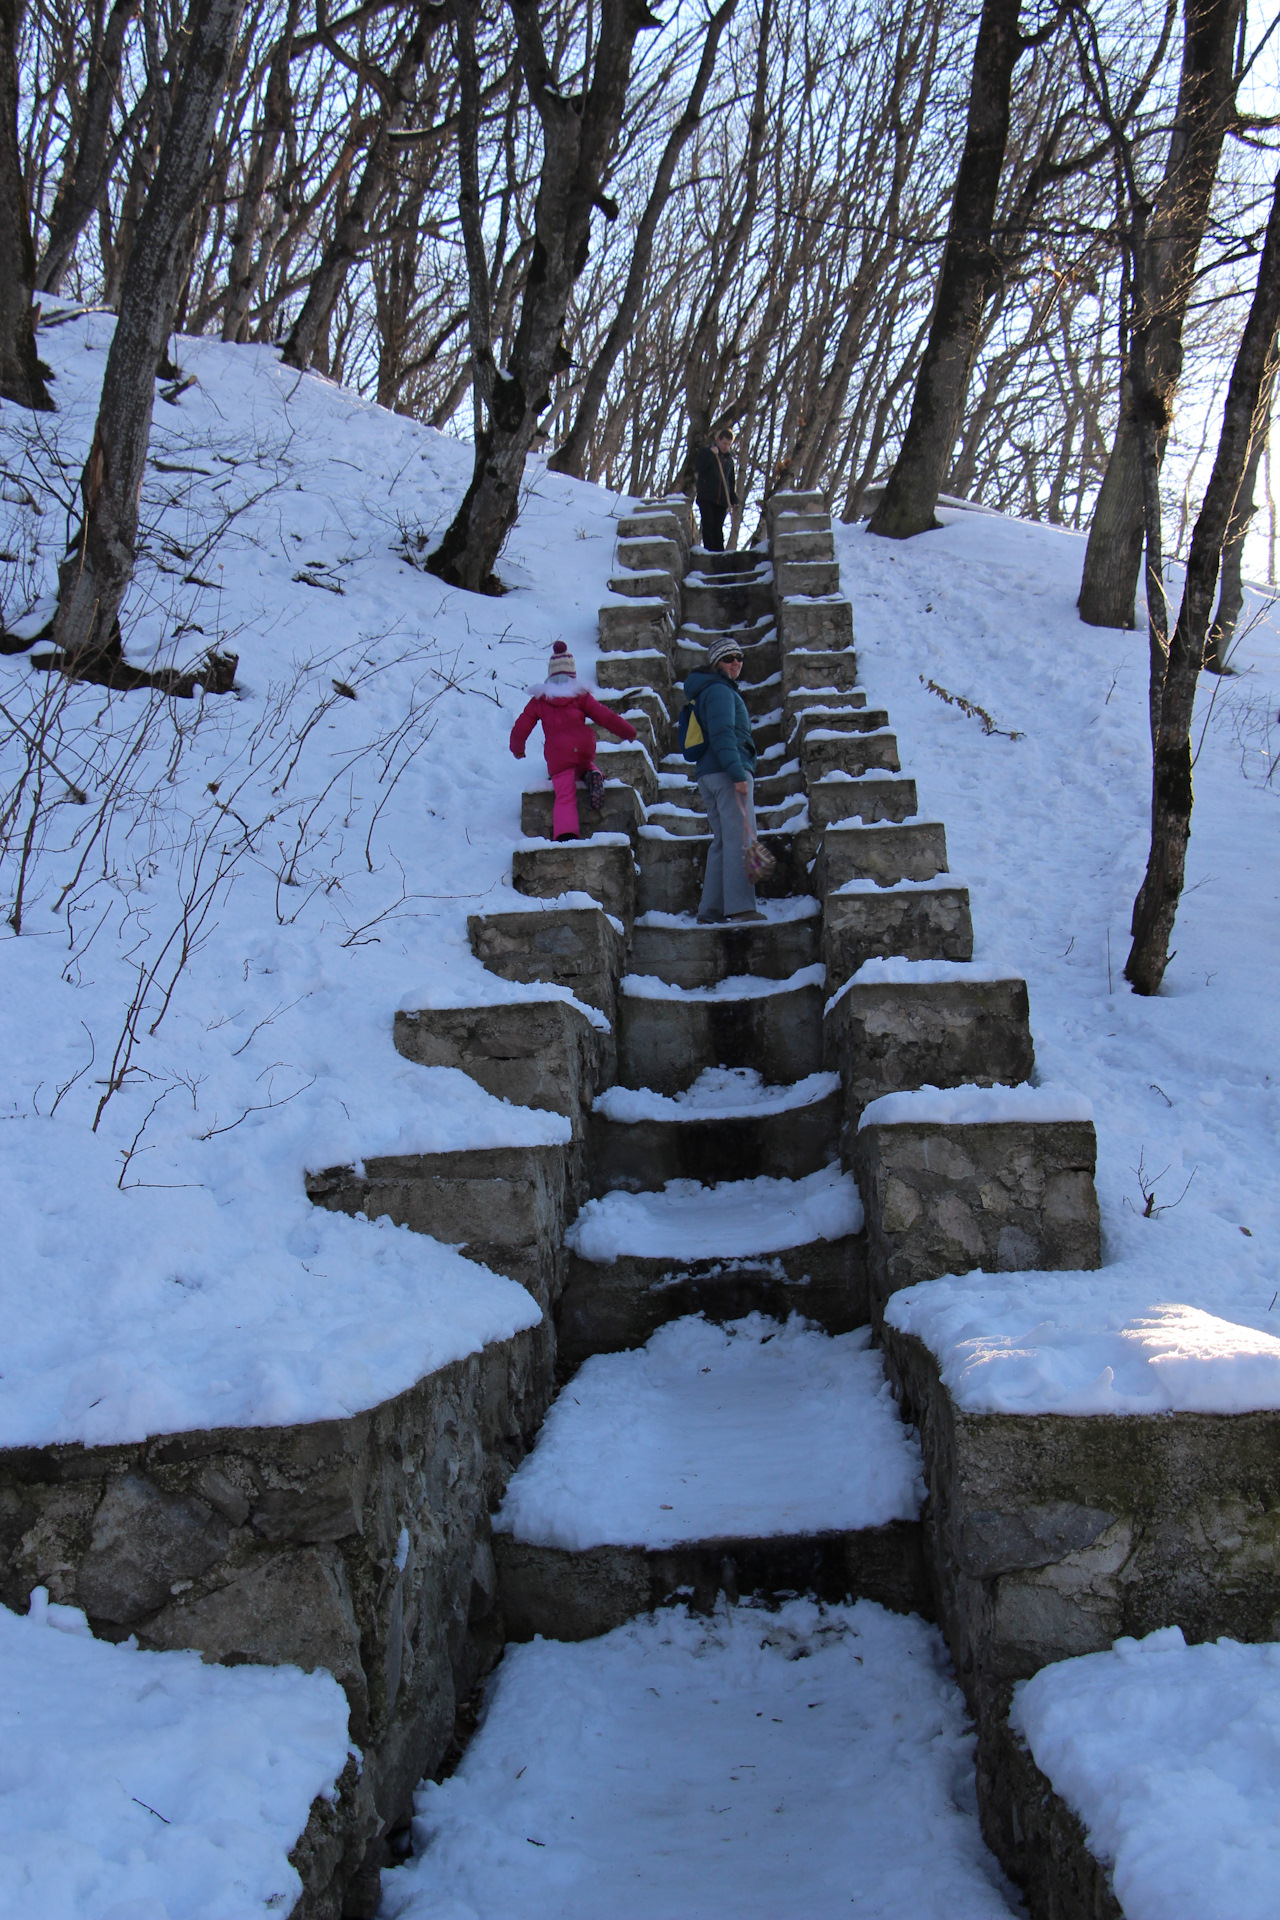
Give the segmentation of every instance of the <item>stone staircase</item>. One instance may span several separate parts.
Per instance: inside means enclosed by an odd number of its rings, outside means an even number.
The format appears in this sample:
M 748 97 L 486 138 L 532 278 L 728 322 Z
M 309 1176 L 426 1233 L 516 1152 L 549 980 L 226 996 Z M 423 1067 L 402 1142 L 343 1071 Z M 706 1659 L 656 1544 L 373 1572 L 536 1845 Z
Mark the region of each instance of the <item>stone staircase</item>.
M 637 727 L 636 743 L 600 746 L 606 794 L 575 844 L 550 841 L 550 788 L 525 793 L 511 875 L 528 908 L 470 918 L 471 950 L 500 979 L 567 989 L 573 996 L 397 1015 L 395 1045 L 410 1059 L 459 1067 L 496 1095 L 568 1118 L 570 1145 L 384 1159 L 311 1177 L 317 1203 L 391 1216 L 525 1282 L 544 1309 L 535 1386 L 552 1413 L 538 1447 L 516 1471 L 493 1523 L 498 1617 L 489 1639 L 591 1637 L 678 1596 L 702 1605 L 797 1592 L 868 1599 L 940 1619 L 981 1734 L 979 1789 L 987 1838 L 1022 1882 L 1057 1889 L 1033 1911 L 1075 1916 L 1062 1872 L 1026 1858 L 1028 1772 L 1004 1724 L 1012 1682 L 1047 1662 L 1181 1616 L 1175 1580 L 1145 1571 L 1147 1612 L 1128 1613 L 1116 1572 L 1152 1510 L 1146 1556 L 1166 1571 L 1204 1535 L 1192 1474 L 1175 1487 L 1170 1438 L 1125 1426 L 1133 1489 L 1107 1473 L 1112 1438 L 1088 1434 L 1092 1422 L 959 1414 L 925 1345 L 883 1318 L 898 1290 L 948 1274 L 1086 1270 L 1101 1265 L 1093 1124 L 1075 1104 L 1030 1087 L 1036 1065 L 1025 981 L 974 962 L 968 887 L 950 871 L 944 824 L 923 818 L 886 712 L 867 703 L 824 501 L 796 493 L 769 501 L 767 546 L 724 555 L 699 551 L 684 498 L 647 500 L 619 524 L 616 569 L 600 619 L 599 697 Z M 674 739 L 683 678 L 726 631 L 743 649 L 741 686 L 758 744 L 757 823 L 777 862 L 761 897 L 764 922 L 704 928 L 694 919 L 709 838 L 699 793 Z M 758 1397 L 756 1432 L 725 1439 L 690 1399 L 635 1415 L 634 1446 L 646 1460 L 674 1446 L 691 1477 L 723 1489 L 685 1525 L 675 1490 L 641 1514 L 623 1482 L 584 1519 L 562 1489 L 600 1486 L 595 1460 L 601 1394 L 616 1393 L 619 1420 L 680 1324 L 722 1327 Z M 774 1377 L 771 1342 L 800 1314 L 833 1369 L 865 1362 L 866 1442 L 828 1423 L 815 1389 Z M 764 1457 L 788 1459 L 802 1488 L 840 1462 L 840 1516 L 826 1527 L 776 1501 L 744 1513 L 741 1490 Z M 1256 1631 L 1262 1549 L 1243 1576 L 1203 1577 L 1194 1628 Z M 887 1501 L 885 1477 L 904 1434 L 922 1469 L 928 1502 Z M 537 1492 L 562 1463 L 560 1505 Z

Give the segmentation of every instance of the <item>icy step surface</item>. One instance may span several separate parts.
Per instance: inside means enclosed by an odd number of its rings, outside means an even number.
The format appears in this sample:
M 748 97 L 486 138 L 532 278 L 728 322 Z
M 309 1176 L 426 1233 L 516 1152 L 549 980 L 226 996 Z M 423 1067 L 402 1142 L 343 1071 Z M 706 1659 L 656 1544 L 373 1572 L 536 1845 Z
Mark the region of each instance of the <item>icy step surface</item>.
M 661 1548 L 688 1541 L 856 1531 L 917 1518 L 924 1493 L 918 1444 L 901 1420 L 867 1328 L 832 1338 L 795 1316 L 785 1323 L 754 1314 L 721 1327 L 692 1316 L 661 1327 L 643 1349 L 589 1358 L 553 1404 L 533 1451 L 513 1476 L 493 1527 L 521 1541 L 578 1552 L 605 1544 Z
M 26 1617 L 0 1607 L 0 1910 L 8 1920 L 161 1920 L 232 1920 L 232 1916 L 292 1912 L 304 1889 L 288 1856 L 308 1823 L 313 1799 L 330 1793 L 348 1757 L 347 1699 L 330 1674 L 287 1667 L 205 1665 L 197 1652 L 153 1652 L 93 1639 L 79 1609 L 49 1604 L 44 1588 L 36 1588 Z
M 835 1072 L 816 1072 L 790 1085 L 766 1085 L 758 1071 L 748 1068 L 707 1067 L 689 1089 L 669 1097 L 644 1088 L 610 1087 L 594 1099 L 593 1112 L 623 1124 L 651 1120 L 684 1122 L 720 1118 L 757 1118 L 811 1105 L 839 1091 L 841 1077 Z
M 450 1780 L 422 1786 L 413 1834 L 421 1857 L 382 1878 L 384 1920 L 732 1920 L 1003 1920 L 1014 1911 L 971 1812 L 972 1742 L 939 1635 L 917 1619 L 889 1614 L 870 1601 L 828 1608 L 793 1600 L 776 1612 L 722 1608 L 713 1619 L 666 1610 L 579 1645 L 545 1642 L 507 1648 L 482 1726 Z
M 854 1177 L 833 1166 L 796 1181 L 763 1177 L 705 1187 L 692 1180 L 672 1180 L 661 1191 L 639 1194 L 617 1192 L 586 1202 L 566 1236 L 566 1244 L 581 1258 L 596 1263 L 613 1263 L 620 1255 L 688 1261 L 710 1258 L 735 1259 L 778 1252 L 822 1240 L 835 1240 L 862 1230 L 863 1208 Z
M 792 1246 L 808 1246 L 811 1240 L 834 1240 L 862 1231 L 862 1202 L 854 1176 L 836 1167 L 826 1167 L 800 1181 L 775 1181 L 766 1175 L 755 1181 L 720 1181 L 719 1187 L 699 1187 L 698 1181 L 670 1181 L 661 1191 L 648 1194 L 605 1193 L 603 1200 L 588 1200 L 564 1239 L 580 1259 L 606 1263 L 625 1253 L 639 1260 L 745 1260 L 754 1254 L 777 1254 Z

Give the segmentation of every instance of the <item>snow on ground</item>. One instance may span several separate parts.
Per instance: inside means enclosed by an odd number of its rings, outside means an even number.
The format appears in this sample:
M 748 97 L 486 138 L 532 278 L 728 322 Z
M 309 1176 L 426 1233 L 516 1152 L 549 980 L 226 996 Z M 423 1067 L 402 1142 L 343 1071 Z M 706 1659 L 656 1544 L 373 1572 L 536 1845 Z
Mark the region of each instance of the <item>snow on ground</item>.
M 943 510 L 944 528 L 904 544 L 875 539 L 864 527 L 836 529 L 843 584 L 853 602 L 861 676 L 870 703 L 889 707 L 906 770 L 917 777 L 921 810 L 946 820 L 950 864 L 969 878 L 977 964 L 1026 976 L 1040 1082 L 1088 1097 L 1096 1123 L 1105 1266 L 1099 1275 L 971 1276 L 896 1296 L 890 1313 L 931 1341 L 966 1405 L 1083 1412 L 1280 1405 L 1280 1181 L 1280 1003 L 1275 992 L 1275 956 L 1280 943 L 1280 777 L 1265 779 L 1280 743 L 1280 630 L 1276 607 L 1249 595 L 1236 679 L 1202 682 L 1196 716 L 1195 804 L 1185 892 L 1174 936 L 1175 956 L 1158 997 L 1137 998 L 1122 979 L 1132 901 L 1143 876 L 1149 840 L 1150 775 L 1146 633 L 1086 628 L 1074 612 L 1085 542 L 1075 534 L 991 516 Z M 1004 734 L 991 732 L 929 689 L 927 682 L 984 708 Z
M 1185 1914 L 1199 1920 L 1273 1920 L 1280 1867 L 1280 1645 L 1247 1646 L 1228 1640 L 1188 1647 L 1176 1625 L 1139 1639 L 1120 1639 L 1111 1650 L 1051 1665 L 1016 1689 L 1010 1717 L 1038 1765 L 1085 1825 L 1092 1851 L 1112 1869 L 1114 1889 L 1128 1920 L 1166 1920 Z
M 248 1913 L 290 1913 L 303 1888 L 287 1857 L 306 1826 L 314 1798 L 331 1795 L 348 1758 L 346 1696 L 330 1675 L 286 1668 L 206 1666 L 195 1652 L 150 1652 L 94 1640 L 81 1611 L 49 1604 L 44 1588 L 37 1588 L 25 1618 L 0 1607 L 0 1909 L 8 1920 L 243 1920 Z
M 942 1089 L 930 1085 L 878 1097 L 860 1111 L 858 1129 L 871 1125 L 975 1124 L 1079 1122 L 1092 1120 L 1092 1104 L 1084 1096 L 1066 1090 L 1022 1083 L 1014 1086 L 981 1086 L 971 1084 Z
M 692 1179 L 671 1181 L 661 1191 L 632 1194 L 618 1190 L 584 1204 L 565 1238 L 578 1257 L 594 1262 L 614 1262 L 621 1255 L 688 1261 L 709 1258 L 731 1259 L 776 1252 L 858 1232 L 864 1223 L 861 1199 L 853 1176 L 833 1165 L 796 1181 L 762 1177 L 704 1187 Z
M 640 1349 L 588 1358 L 551 1408 L 533 1450 L 513 1476 L 493 1525 L 520 1540 L 580 1551 L 603 1543 L 661 1548 L 688 1540 L 801 1534 L 870 1528 L 917 1518 L 924 1493 L 918 1444 L 901 1419 L 867 1328 L 833 1338 L 794 1315 L 784 1323 L 756 1314 L 720 1326 L 694 1316 L 667 1323 Z
M 916 1618 L 892 1615 L 870 1602 L 828 1608 L 794 1600 L 775 1613 L 724 1607 L 710 1621 L 680 1609 L 657 1613 L 585 1644 L 535 1643 L 508 1648 L 491 1691 L 485 1720 L 452 1779 L 419 1790 L 415 1826 L 418 1858 L 383 1877 L 382 1920 L 690 1920 L 778 1920 L 782 1914 L 813 1920 L 1000 1920 L 1018 1908 L 982 1843 L 973 1802 L 971 1741 L 941 1639 Z
M 214 643 L 239 654 L 238 694 L 183 700 L 51 683 L 21 654 L 0 659 L 0 700 L 31 739 L 47 721 L 46 811 L 24 876 L 20 936 L 0 939 L 0 1042 L 6 1244 L 0 1289 L 8 1352 L 0 1384 L 0 1444 L 137 1439 L 164 1429 L 325 1418 L 376 1403 L 426 1370 L 531 1323 L 529 1296 L 429 1241 L 317 1211 L 304 1196 L 303 1171 L 384 1154 L 565 1139 L 567 1122 L 496 1101 L 459 1072 L 407 1063 L 391 1044 L 395 1009 L 527 998 L 483 969 L 467 947 L 466 914 L 535 905 L 509 887 L 522 784 L 543 772 L 536 742 L 525 764 L 509 757 L 506 736 L 555 639 L 566 638 L 588 680 L 596 654 L 596 610 L 614 546 L 614 497 L 531 466 L 522 516 L 499 566 L 511 591 L 498 599 L 453 592 L 407 562 L 401 535 L 441 531 L 469 479 L 469 450 L 312 375 L 299 380 L 271 350 L 184 339 L 178 357 L 200 384 L 157 412 L 143 502 L 145 550 L 124 625 L 136 664 L 194 663 Z M 58 368 L 56 416 L 0 410 L 4 482 L 0 611 L 10 631 L 35 632 L 47 614 L 65 518 L 90 434 L 112 320 L 99 314 L 41 331 L 41 350 Z M 4 873 L 4 914 L 12 913 L 32 787 L 20 790 Z M 24 736 L 11 722 L 0 755 L 0 794 L 12 795 L 24 772 Z M 110 1078 L 128 1068 L 90 1131 Z

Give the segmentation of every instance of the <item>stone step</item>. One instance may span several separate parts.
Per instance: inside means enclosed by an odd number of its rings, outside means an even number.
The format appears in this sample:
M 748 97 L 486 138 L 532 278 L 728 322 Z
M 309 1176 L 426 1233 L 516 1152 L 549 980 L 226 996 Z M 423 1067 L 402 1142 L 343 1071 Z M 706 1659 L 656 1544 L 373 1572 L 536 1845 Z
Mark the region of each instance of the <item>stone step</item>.
M 786 1087 L 766 1087 L 751 1070 L 722 1073 L 714 1069 L 680 1100 L 614 1087 L 598 1097 L 587 1119 L 585 1133 L 586 1171 L 590 1191 L 597 1196 L 618 1189 L 635 1192 L 659 1189 L 679 1178 L 703 1183 L 768 1176 L 796 1180 L 828 1166 L 837 1157 L 841 1098 L 838 1075 L 824 1073 Z
M 518 893 L 553 900 L 566 893 L 583 892 L 597 900 L 611 914 L 628 926 L 634 916 L 636 901 L 636 871 L 630 843 L 625 835 L 600 836 L 588 842 L 532 843 L 514 849 L 512 863 L 512 885 Z
M 598 694 L 601 705 L 629 719 L 640 730 L 642 740 L 655 763 L 670 749 L 673 732 L 667 698 L 655 688 L 648 686 L 632 686 L 621 690 L 601 689 Z M 598 729 L 598 739 L 605 742 L 609 738 L 604 729 Z M 648 728 L 648 733 L 641 727 L 638 715 L 643 716 Z
M 775 542 L 792 534 L 814 531 L 830 533 L 832 529 L 832 518 L 829 511 L 813 509 L 802 511 L 792 510 L 776 514 L 770 524 L 772 537 Z
M 709 1189 L 683 1180 L 656 1194 L 613 1193 L 585 1204 L 567 1235 L 568 1267 L 557 1310 L 557 1363 L 563 1378 L 591 1354 L 639 1347 L 664 1323 L 694 1312 L 720 1322 L 756 1311 L 785 1318 L 795 1311 L 832 1333 L 844 1333 L 868 1320 L 862 1204 L 853 1176 L 832 1167 L 798 1181 L 770 1179 L 725 1182 Z
M 633 597 L 617 600 L 600 608 L 598 616 L 599 645 L 607 652 L 655 652 L 669 657 L 676 625 L 671 606 L 661 598 L 638 600 Z
M 810 898 L 768 901 L 763 909 L 769 916 L 765 923 L 732 923 L 716 926 L 699 926 L 694 916 L 648 913 L 635 921 L 628 957 L 630 971 L 686 988 L 711 986 L 730 976 L 750 974 L 778 981 L 819 962 L 822 926 L 820 901 Z
M 684 805 L 681 801 L 664 799 L 647 811 L 647 822 L 676 835 L 705 835 L 707 831 L 706 808 Z M 769 831 L 785 831 L 797 816 L 803 816 L 806 804 L 802 795 L 796 794 L 773 808 L 757 803 L 755 809 L 758 830 L 762 833 Z
M 781 656 L 781 671 L 784 694 L 788 696 L 802 689 L 854 689 L 857 679 L 857 653 L 849 643 L 842 648 L 813 650 L 806 647 L 783 646 Z
M 676 636 L 681 644 L 696 649 L 701 657 L 715 638 L 728 634 L 745 650 L 755 646 L 767 639 L 777 640 L 777 621 L 775 612 L 771 606 L 767 611 L 752 621 L 730 623 L 723 627 L 707 628 L 689 620 L 680 623 Z
M 695 543 L 690 551 L 689 568 L 691 572 L 717 577 L 755 574 L 769 565 L 768 548 L 756 547 L 713 551 Z
M 547 1313 L 560 1292 L 567 1207 L 569 1151 L 565 1146 L 552 1144 L 471 1149 L 454 1152 L 366 1157 L 359 1167 L 333 1167 L 305 1174 L 306 1192 L 313 1203 L 330 1211 L 381 1218 L 457 1247 L 466 1257 L 522 1283 Z
M 553 1111 L 569 1118 L 576 1134 L 581 1132 L 582 1114 L 595 1094 L 616 1079 L 616 1048 L 614 1034 L 565 999 L 527 999 L 468 1007 L 427 1008 L 396 1012 L 392 1038 L 399 1054 L 422 1065 L 458 1068 L 493 1095 L 514 1105 Z
M 706 810 L 696 780 L 696 763 L 686 762 L 680 753 L 665 756 L 659 770 L 659 787 L 660 799 L 705 815 Z M 798 759 L 783 762 L 777 771 L 758 774 L 754 782 L 753 795 L 758 808 L 779 806 L 788 798 L 805 796 L 804 780 Z
M 681 518 L 669 510 L 659 509 L 646 512 L 636 512 L 620 518 L 617 524 L 617 537 L 619 541 L 646 540 L 654 537 L 675 542 L 680 547 L 682 555 L 681 566 L 682 572 L 688 553 L 687 529 Z
M 837 591 L 817 598 L 797 595 L 778 598 L 779 631 L 784 651 L 847 651 L 853 649 L 854 639 L 851 603 Z
M 639 871 L 635 904 L 637 912 L 695 913 L 698 908 L 711 836 L 671 835 L 659 827 L 645 825 L 640 831 L 637 844 Z M 767 832 L 759 836 L 777 862 L 773 872 L 756 890 L 769 898 L 808 892 L 808 877 L 797 859 L 794 834 Z
M 631 971 L 619 983 L 617 1007 L 618 1077 L 623 1085 L 674 1095 L 690 1087 L 706 1068 L 756 1068 L 774 1085 L 805 1079 L 823 1066 L 824 973 L 820 964 L 808 966 L 781 980 L 739 975 L 706 987 L 684 988 Z
M 826 1065 L 840 1074 L 845 1097 L 846 1142 L 851 1143 L 861 1109 L 882 1095 L 925 1087 L 1014 1086 L 1029 1079 L 1034 1067 L 1034 1047 L 1029 1025 L 1029 1003 L 1025 981 L 983 967 L 894 959 L 868 962 L 831 998 L 824 1019 Z
M 1095 1185 L 1096 1137 L 1087 1102 L 1049 1089 L 965 1086 L 945 1093 L 934 1089 L 894 1094 L 863 1108 L 852 1157 L 867 1210 L 868 1261 L 873 1309 L 879 1321 L 890 1294 L 921 1282 L 971 1271 L 1092 1270 L 1101 1266 L 1100 1221 Z
M 683 616 L 686 621 L 703 629 L 725 629 L 739 626 L 774 614 L 774 589 L 771 569 L 766 568 L 738 582 L 717 580 L 713 575 L 690 571 L 685 577 L 681 594 Z
M 676 614 L 681 605 L 680 588 L 677 578 L 663 568 L 631 572 L 623 571 L 609 578 L 607 585 L 609 593 L 628 599 L 660 603 Z
M 566 987 L 580 1000 L 601 1010 L 612 1021 L 615 1009 L 616 983 L 622 969 L 625 939 L 624 928 L 599 907 L 554 907 L 549 905 L 535 910 L 468 916 L 468 935 L 473 953 L 491 973 L 520 984 L 554 984 Z
M 814 781 L 807 791 L 811 826 L 820 830 L 840 822 L 857 818 L 868 824 L 881 820 L 903 821 L 917 812 L 916 782 L 909 776 L 878 771 L 855 777 L 836 772 Z
M 592 1638 L 687 1588 L 706 1599 L 725 1586 L 734 1594 L 807 1591 L 832 1597 L 854 1591 L 906 1612 L 928 1604 L 918 1519 L 919 1445 L 901 1424 L 864 1331 L 835 1336 L 754 1316 L 718 1328 L 693 1318 L 674 1322 L 655 1333 L 644 1349 L 589 1358 L 553 1405 L 534 1449 L 512 1477 L 493 1525 L 500 1591 L 508 1630 L 518 1637 Z
M 887 729 L 864 734 L 840 732 L 833 729 L 815 729 L 804 734 L 800 755 L 807 782 L 811 785 L 833 771 L 843 772 L 856 777 L 873 770 L 901 771 L 896 736 Z
M 645 748 L 637 742 L 619 742 L 612 740 L 602 727 L 597 747 L 596 764 L 608 784 L 615 781 L 625 783 L 635 791 L 645 806 L 652 804 L 660 797 L 657 769 Z
M 654 688 L 669 695 L 673 684 L 672 662 L 668 653 L 655 647 L 634 651 L 606 652 L 597 660 L 595 669 L 597 684 L 604 692 L 629 690 L 637 688 Z
M 824 704 L 803 707 L 798 713 L 789 713 L 787 719 L 787 739 L 791 752 L 800 751 L 802 743 L 811 735 L 824 736 L 831 733 L 868 733 L 888 730 L 889 720 L 887 710 L 869 708 L 864 705 L 837 706 Z
M 908 959 L 965 962 L 972 958 L 973 934 L 967 886 L 955 881 L 940 878 L 926 883 L 906 883 L 894 888 L 878 888 L 874 882 L 848 882 L 844 889 L 825 896 L 823 950 L 829 990 L 833 992 L 869 959 L 899 957 Z
M 807 559 L 780 559 L 775 570 L 777 596 L 782 603 L 797 596 L 816 597 L 840 594 L 840 569 L 831 549 L 831 557 Z
M 679 579 L 684 572 L 685 554 L 679 539 L 663 537 L 655 532 L 647 532 L 637 537 L 619 537 L 615 554 L 617 567 L 621 570 L 644 573 L 665 572 Z
M 945 828 L 941 822 L 911 821 L 906 824 L 891 822 L 826 827 L 820 843 L 813 877 L 816 892 L 822 897 L 853 879 L 868 879 L 883 887 L 895 886 L 904 880 L 923 882 L 947 872 Z
M 644 809 L 635 788 L 622 780 L 606 779 L 603 808 L 599 811 L 593 810 L 587 802 L 585 786 L 579 783 L 578 810 L 581 836 L 588 839 L 599 833 L 635 837 L 644 819 Z M 524 791 L 521 801 L 521 832 L 538 840 L 551 840 L 553 831 L 553 793 L 550 787 Z
M 768 497 L 764 507 L 766 521 L 771 531 L 776 531 L 779 520 L 785 517 L 823 515 L 829 517 L 828 503 L 825 495 L 818 491 L 780 490 Z
M 804 587 L 786 589 L 784 583 L 791 568 L 798 564 L 836 565 L 833 538 L 830 530 L 803 521 L 798 523 L 793 518 L 787 530 L 777 526 L 771 545 L 771 556 L 781 591 L 807 591 Z M 839 575 L 836 567 L 836 583 L 838 588 Z
M 853 687 L 843 689 L 832 686 L 797 686 L 784 694 L 784 703 L 790 716 L 816 709 L 828 711 L 865 710 L 868 703 L 864 689 Z

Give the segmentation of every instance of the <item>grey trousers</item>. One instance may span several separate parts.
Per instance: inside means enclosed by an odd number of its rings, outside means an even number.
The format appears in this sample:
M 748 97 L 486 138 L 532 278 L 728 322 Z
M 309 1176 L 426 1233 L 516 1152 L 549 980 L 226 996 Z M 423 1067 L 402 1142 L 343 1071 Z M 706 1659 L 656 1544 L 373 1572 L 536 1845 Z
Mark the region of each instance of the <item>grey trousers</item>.
M 755 889 L 746 876 L 743 864 L 747 827 L 731 775 L 722 771 L 698 776 L 697 785 L 706 805 L 712 840 L 698 912 L 703 915 L 726 915 L 753 910 L 756 906 Z M 754 830 L 753 781 L 749 780 L 745 800 L 747 819 Z

